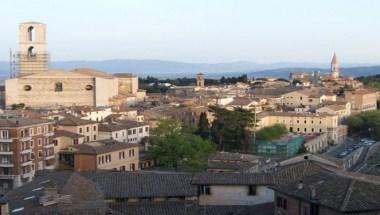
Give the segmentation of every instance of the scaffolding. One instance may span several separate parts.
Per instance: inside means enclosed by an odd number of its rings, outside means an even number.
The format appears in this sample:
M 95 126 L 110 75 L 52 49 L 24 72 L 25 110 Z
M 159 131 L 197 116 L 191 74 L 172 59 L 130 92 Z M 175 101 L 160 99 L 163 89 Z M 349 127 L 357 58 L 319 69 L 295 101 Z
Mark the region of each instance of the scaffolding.
M 18 76 L 22 76 L 39 73 L 48 71 L 49 55 L 48 53 L 40 54 L 35 54 L 31 55 L 27 53 L 20 53 L 20 51 L 17 55 L 17 59 L 18 59 L 16 66 L 17 67 L 16 71 L 18 71 Z

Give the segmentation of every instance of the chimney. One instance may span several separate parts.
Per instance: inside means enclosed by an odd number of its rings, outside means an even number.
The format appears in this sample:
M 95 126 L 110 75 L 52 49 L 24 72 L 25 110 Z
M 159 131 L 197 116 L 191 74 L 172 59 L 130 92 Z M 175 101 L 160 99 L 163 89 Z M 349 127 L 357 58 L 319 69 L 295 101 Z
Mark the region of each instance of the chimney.
M 2 194 L 0 196 L 0 214 L 3 215 L 7 215 L 11 214 L 9 212 L 9 206 L 8 201 L 9 201 L 7 197 Z
M 299 190 L 302 190 L 303 188 L 303 182 L 301 179 L 298 183 L 298 186 L 297 186 Z

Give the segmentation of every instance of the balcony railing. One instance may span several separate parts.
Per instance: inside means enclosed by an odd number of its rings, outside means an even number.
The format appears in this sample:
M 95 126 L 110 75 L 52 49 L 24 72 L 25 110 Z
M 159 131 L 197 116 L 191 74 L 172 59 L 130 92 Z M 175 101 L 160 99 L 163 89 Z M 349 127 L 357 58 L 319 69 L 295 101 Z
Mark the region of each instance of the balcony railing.
M 53 136 L 54 134 L 54 132 L 46 132 L 48 133 L 44 133 L 43 136 L 48 136 L 46 137 L 50 136 Z
M 42 147 L 46 149 L 49 148 L 53 148 L 54 146 L 54 144 L 52 142 L 51 144 L 45 145 Z
M 32 149 L 30 148 L 25 148 L 27 149 L 23 149 L 21 152 L 21 154 L 27 154 L 32 152 Z
M 13 151 L 7 150 L 2 150 L 1 152 L 0 150 L 0 155 L 13 155 Z
M 55 159 L 55 155 L 54 154 L 52 155 L 47 156 L 46 155 L 45 160 L 48 160 Z
M 0 162 L 0 167 L 14 167 L 14 164 L 10 162 Z
M 33 163 L 33 161 L 31 160 L 26 160 L 28 161 L 23 161 L 21 162 L 21 166 L 26 166 L 34 164 Z
M 25 142 L 23 141 L 29 141 L 33 138 L 30 136 L 23 136 L 25 137 L 21 137 L 20 140 L 21 141 Z
M 11 143 L 12 142 L 12 138 L 7 138 L 5 139 L 0 139 L 0 143 L 1 142 Z

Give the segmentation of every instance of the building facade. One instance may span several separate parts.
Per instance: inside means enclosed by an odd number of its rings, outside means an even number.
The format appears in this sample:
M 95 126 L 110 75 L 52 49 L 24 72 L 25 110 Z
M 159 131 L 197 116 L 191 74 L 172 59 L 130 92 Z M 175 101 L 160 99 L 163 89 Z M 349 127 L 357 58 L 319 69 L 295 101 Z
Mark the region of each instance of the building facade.
M 50 169 L 54 168 L 55 159 L 54 158 L 54 151 L 52 122 L 36 119 L 10 119 L 0 120 L 0 181 L 2 189 L 12 189 L 32 180 L 37 170 Z

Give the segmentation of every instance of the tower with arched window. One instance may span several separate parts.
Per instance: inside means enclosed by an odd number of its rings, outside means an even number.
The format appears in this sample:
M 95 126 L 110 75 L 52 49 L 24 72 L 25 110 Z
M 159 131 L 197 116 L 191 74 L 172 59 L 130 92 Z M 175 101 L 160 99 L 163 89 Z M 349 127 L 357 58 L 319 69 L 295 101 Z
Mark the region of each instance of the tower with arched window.
M 46 31 L 46 25 L 42 23 L 34 22 L 26 22 L 20 24 L 19 29 L 19 41 L 18 64 L 18 71 L 20 77 L 32 74 L 34 74 L 48 71 L 48 66 L 49 56 L 47 52 Z

